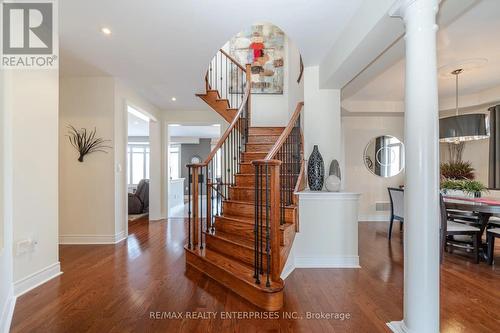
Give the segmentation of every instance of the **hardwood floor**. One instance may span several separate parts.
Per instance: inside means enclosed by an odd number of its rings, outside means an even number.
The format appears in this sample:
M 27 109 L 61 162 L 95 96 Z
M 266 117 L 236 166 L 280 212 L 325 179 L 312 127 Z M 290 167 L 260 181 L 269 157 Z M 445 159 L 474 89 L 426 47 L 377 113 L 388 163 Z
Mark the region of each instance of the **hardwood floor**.
M 401 238 L 397 227 L 393 232 L 392 242 L 387 241 L 387 223 L 360 223 L 360 258 L 362 269 L 297 269 L 285 280 L 285 306 L 279 314 L 280 318 L 263 320 L 247 319 L 221 319 L 223 312 L 260 310 L 215 282 L 194 270 L 185 271 L 184 244 L 185 231 L 182 218 L 156 222 L 138 221 L 129 226 L 129 239 L 117 245 L 87 246 L 59 246 L 63 275 L 20 297 L 17 301 L 11 331 L 16 332 L 257 332 L 389 332 L 385 322 L 402 319 L 403 261 Z M 441 305 L 441 332 L 498 332 L 500 324 L 500 268 L 482 263 L 475 265 L 467 258 L 447 254 L 442 270 Z M 351 315 L 347 320 L 305 319 L 306 312 L 324 313 L 341 312 Z M 184 319 L 151 319 L 151 312 L 159 312 L 160 318 L 170 311 L 183 313 Z M 217 318 L 187 319 L 185 311 L 203 312 L 208 317 L 208 312 L 216 312 Z M 304 319 L 286 319 L 283 310 L 291 316 L 302 316 Z M 497 262 L 500 262 L 500 252 L 497 245 Z

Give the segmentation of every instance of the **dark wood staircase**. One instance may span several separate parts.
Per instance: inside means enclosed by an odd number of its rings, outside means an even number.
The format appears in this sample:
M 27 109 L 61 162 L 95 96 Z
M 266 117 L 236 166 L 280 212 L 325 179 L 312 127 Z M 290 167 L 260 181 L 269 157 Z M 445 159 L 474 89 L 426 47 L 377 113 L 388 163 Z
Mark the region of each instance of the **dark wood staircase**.
M 298 216 L 297 201 L 294 193 L 303 183 L 302 135 L 300 129 L 301 103 L 287 127 L 250 127 L 250 90 L 249 75 L 245 76 L 247 82 L 239 91 L 245 91 L 243 98 L 230 96 L 220 98 L 225 93 L 211 88 L 214 84 L 209 70 L 206 77 L 206 93 L 197 95 L 231 123 L 204 163 L 188 165 L 190 195 L 188 229 L 188 243 L 185 247 L 187 268 L 197 269 L 262 309 L 273 311 L 282 308 L 284 282 L 280 276 L 289 254 L 298 228 Z M 236 66 L 240 71 L 244 66 Z M 248 65 L 245 74 L 249 71 Z

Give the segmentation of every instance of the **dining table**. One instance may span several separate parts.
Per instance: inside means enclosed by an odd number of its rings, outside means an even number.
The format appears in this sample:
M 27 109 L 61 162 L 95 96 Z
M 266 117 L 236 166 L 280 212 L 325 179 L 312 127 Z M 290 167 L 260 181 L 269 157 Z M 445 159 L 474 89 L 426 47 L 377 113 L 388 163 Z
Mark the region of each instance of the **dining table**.
M 481 239 L 486 229 L 491 216 L 500 216 L 500 198 L 493 198 L 483 197 L 479 198 L 451 196 L 443 195 L 445 206 L 447 210 L 457 210 L 471 212 L 477 216 L 479 225 L 481 232 Z M 486 260 L 486 250 L 487 244 L 481 240 L 482 257 Z

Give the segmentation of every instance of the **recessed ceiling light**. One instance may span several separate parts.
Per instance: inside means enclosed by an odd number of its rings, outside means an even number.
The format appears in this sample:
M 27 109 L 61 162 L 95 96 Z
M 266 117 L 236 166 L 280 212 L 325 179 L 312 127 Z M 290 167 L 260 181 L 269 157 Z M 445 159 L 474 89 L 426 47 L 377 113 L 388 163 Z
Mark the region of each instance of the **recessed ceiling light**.
M 102 33 L 106 35 L 110 35 L 112 33 L 110 29 L 106 27 L 103 27 L 101 30 Z
M 176 101 L 176 97 L 172 97 L 171 99 L 172 101 Z

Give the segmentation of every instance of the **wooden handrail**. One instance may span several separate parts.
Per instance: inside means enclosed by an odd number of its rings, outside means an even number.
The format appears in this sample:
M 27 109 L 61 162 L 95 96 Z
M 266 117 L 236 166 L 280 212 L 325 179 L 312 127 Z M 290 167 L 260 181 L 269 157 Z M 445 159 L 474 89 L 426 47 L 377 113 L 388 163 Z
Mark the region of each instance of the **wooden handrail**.
M 241 69 L 244 71 L 246 70 L 244 66 L 239 63 L 239 62 L 226 52 L 222 49 L 220 49 L 220 52 L 223 54 L 236 65 Z
M 213 158 L 224 143 L 227 138 L 230 134 L 233 129 L 240 120 L 239 117 L 242 113 L 243 112 L 250 94 L 251 85 L 247 83 L 247 85 L 243 101 L 238 111 L 230 125 L 223 134 L 219 140 L 217 144 L 212 150 L 204 162 L 203 165 L 207 165 Z
M 298 102 L 295 110 L 287 126 L 284 130 L 271 150 L 266 157 L 265 160 L 270 160 L 274 158 L 281 148 L 290 134 L 295 125 L 296 121 L 298 118 L 301 112 L 304 105 L 304 102 Z

